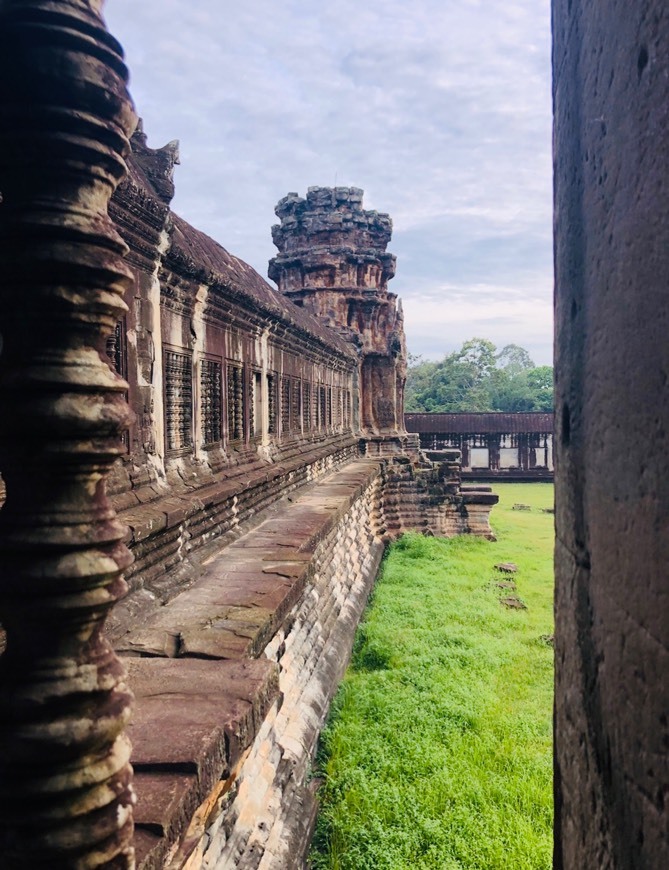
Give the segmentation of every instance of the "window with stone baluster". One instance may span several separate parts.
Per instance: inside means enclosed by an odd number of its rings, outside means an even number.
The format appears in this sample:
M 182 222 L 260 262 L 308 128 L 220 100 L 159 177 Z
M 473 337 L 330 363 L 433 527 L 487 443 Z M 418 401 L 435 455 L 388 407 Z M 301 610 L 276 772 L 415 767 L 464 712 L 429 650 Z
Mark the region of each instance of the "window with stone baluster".
M 291 430 L 291 383 L 289 377 L 285 376 L 281 378 L 281 431 L 282 437 L 287 436 Z
M 277 413 L 277 385 L 278 379 L 276 374 L 272 373 L 267 373 L 268 404 L 268 433 L 271 435 L 276 435 L 278 426 Z
M 250 416 L 249 425 L 251 438 L 259 438 L 262 434 L 262 375 L 260 371 L 255 370 L 251 372 L 249 383 L 249 396 Z
M 222 436 L 222 362 L 218 360 L 205 358 L 201 361 L 200 374 L 200 405 L 202 432 L 202 440 L 205 446 L 220 443 Z
M 243 423 L 244 401 L 243 372 L 242 365 L 236 362 L 227 361 L 226 365 L 227 373 L 227 403 L 226 401 L 228 424 L 228 439 L 231 444 L 243 440 Z
M 107 337 L 106 344 L 106 352 L 110 365 L 115 372 L 125 380 L 128 378 L 127 355 L 126 320 L 124 316 L 118 320 L 112 333 Z M 120 438 L 121 442 L 127 451 L 129 450 L 130 438 L 130 432 L 126 429 L 121 433 Z M 128 395 L 126 392 L 126 400 Z
M 164 349 L 166 448 L 168 452 L 184 452 L 192 448 L 193 440 L 193 405 L 192 368 L 192 355 L 187 352 Z
M 302 385 L 303 422 L 303 428 L 305 432 L 311 430 L 312 426 L 312 388 L 310 383 L 305 381 Z
M 302 385 L 300 379 L 293 379 L 291 386 L 291 427 L 292 431 L 299 433 L 301 429 L 302 401 Z

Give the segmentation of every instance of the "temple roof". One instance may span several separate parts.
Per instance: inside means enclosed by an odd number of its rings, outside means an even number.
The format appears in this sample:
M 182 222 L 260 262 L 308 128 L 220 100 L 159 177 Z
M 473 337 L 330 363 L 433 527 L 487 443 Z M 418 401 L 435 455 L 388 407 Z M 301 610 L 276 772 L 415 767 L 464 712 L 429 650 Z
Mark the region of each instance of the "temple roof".
M 220 284 L 247 298 L 254 307 L 291 328 L 298 328 L 338 353 L 351 358 L 357 358 L 354 349 L 333 330 L 323 325 L 320 321 L 279 293 L 248 264 L 230 253 L 216 241 L 190 225 L 187 221 L 171 213 L 172 227 L 170 234 L 171 244 L 168 257 L 176 255 L 181 259 L 185 258 L 192 261 L 203 281 Z
M 552 434 L 554 422 L 553 413 L 533 412 L 508 413 L 504 412 L 482 412 L 478 413 L 405 413 L 405 424 L 409 432 L 420 433 L 481 434 L 510 434 L 525 433 Z
M 247 263 L 230 253 L 215 240 L 195 228 L 173 212 L 169 214 L 170 247 L 164 260 L 200 283 L 218 284 L 245 300 L 249 306 L 287 327 L 301 331 L 336 353 L 351 359 L 357 359 L 354 349 L 334 331 L 280 293 Z M 126 159 L 129 182 L 152 198 L 168 206 L 174 191 L 172 177 L 174 166 L 178 161 L 178 143 L 174 142 L 160 149 L 150 149 L 147 144 L 141 125 L 131 139 L 132 151 Z

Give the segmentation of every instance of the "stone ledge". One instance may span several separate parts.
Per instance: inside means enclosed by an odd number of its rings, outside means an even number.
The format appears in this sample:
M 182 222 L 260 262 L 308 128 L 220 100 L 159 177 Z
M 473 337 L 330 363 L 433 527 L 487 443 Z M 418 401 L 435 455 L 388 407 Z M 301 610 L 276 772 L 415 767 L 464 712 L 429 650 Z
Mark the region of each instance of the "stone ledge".
M 128 733 L 133 745 L 132 757 L 138 801 L 136 820 L 137 867 L 144 870 L 193 864 L 192 850 L 202 847 L 202 830 L 234 791 L 237 774 L 270 709 L 280 710 L 279 667 L 275 661 L 259 657 L 299 602 L 306 585 L 315 570 L 314 557 L 340 521 L 380 473 L 378 462 L 359 459 L 313 483 L 267 509 L 265 521 L 204 563 L 197 583 L 154 612 L 146 624 L 129 631 L 120 646 L 136 702 Z
M 218 784 L 230 779 L 244 752 L 252 743 L 270 707 L 280 700 L 277 664 L 266 660 L 222 661 L 147 659 L 125 659 L 129 682 L 136 698 L 133 717 L 128 733 L 133 745 L 132 759 L 138 803 L 135 811 L 137 866 L 144 869 L 164 867 L 167 854 L 177 846 L 197 812 Z
M 316 547 L 313 556 L 314 572 L 306 589 L 262 654 L 279 663 L 283 704 L 275 716 L 271 710 L 239 773 L 236 796 L 201 837 L 203 862 L 187 865 L 189 870 L 204 866 L 264 870 L 289 870 L 300 865 L 306 851 L 308 828 L 301 821 L 313 805 L 308 786 L 308 769 L 329 703 L 348 661 L 356 627 L 375 578 L 384 549 L 378 506 L 383 477 L 371 474 L 364 489 Z
M 357 439 L 349 438 L 334 443 L 328 442 L 289 458 L 284 458 L 273 464 L 260 461 L 238 468 L 218 482 L 208 482 L 197 485 L 184 486 L 184 492 L 176 493 L 173 487 L 163 493 L 154 486 L 136 492 L 138 503 L 121 511 L 118 517 L 129 526 L 126 542 L 130 546 L 165 529 L 176 525 L 204 510 L 221 504 L 254 487 L 274 484 L 278 479 L 327 457 L 335 450 L 357 445 Z
M 120 519 L 133 526 L 127 537 L 136 559 L 135 564 L 125 573 L 132 592 L 114 609 L 107 622 L 106 632 L 113 644 L 155 607 L 164 604 L 193 582 L 206 558 L 257 525 L 263 513 L 282 497 L 306 485 L 310 478 L 322 479 L 330 471 L 354 460 L 357 454 L 357 440 L 345 439 L 321 444 L 317 450 L 302 453 L 299 464 L 297 457 L 274 464 L 257 464 L 238 471 L 233 484 L 228 478 L 187 490 L 167 491 L 160 500 L 132 508 L 120 514 Z
M 218 659 L 237 659 L 259 655 L 299 598 L 313 570 L 311 558 L 318 544 L 330 531 L 367 486 L 379 467 L 375 461 L 359 460 L 313 484 L 306 485 L 296 494 L 283 500 L 267 519 L 205 563 L 195 584 L 149 616 L 143 625 L 132 628 L 117 642 L 117 650 L 124 654 L 175 658 L 190 657 Z

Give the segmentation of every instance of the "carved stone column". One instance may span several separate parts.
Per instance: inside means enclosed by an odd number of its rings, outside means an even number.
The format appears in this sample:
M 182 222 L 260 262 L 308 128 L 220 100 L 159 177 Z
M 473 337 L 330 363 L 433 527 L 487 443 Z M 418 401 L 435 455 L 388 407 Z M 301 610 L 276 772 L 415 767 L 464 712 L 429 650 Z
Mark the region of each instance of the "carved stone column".
M 555 423 L 556 500 L 555 601 L 555 870 L 590 868 L 637 870 L 669 867 L 669 403 L 669 308 L 666 301 L 669 262 L 669 9 L 666 0 L 580 2 L 553 0 L 553 72 L 555 167 Z
M 108 199 L 125 172 L 124 155 L 136 119 L 126 89 L 127 74 L 119 45 L 106 31 L 100 15 L 102 0 L 0 0 L 0 330 L 3 342 L 0 358 L 0 468 L 6 482 L 7 500 L 0 514 L 0 619 L 7 633 L 7 648 L 0 661 L 0 863 L 11 868 L 132 868 L 132 793 L 128 743 L 123 735 L 131 699 L 120 663 L 101 633 L 106 614 L 126 589 L 120 573 L 132 560 L 105 492 L 105 479 L 121 448 L 119 433 L 129 425 L 125 382 L 110 369 L 104 346 L 125 308 L 121 297 L 132 276 L 121 260 L 126 249 L 107 216 Z

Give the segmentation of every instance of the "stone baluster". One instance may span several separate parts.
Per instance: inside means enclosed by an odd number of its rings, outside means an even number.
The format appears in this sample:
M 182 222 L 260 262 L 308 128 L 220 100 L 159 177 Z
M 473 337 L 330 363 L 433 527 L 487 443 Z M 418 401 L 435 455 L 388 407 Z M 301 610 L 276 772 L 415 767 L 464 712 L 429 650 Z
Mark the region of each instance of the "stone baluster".
M 268 433 L 276 435 L 277 431 L 276 396 L 276 382 L 274 374 L 267 374 L 268 394 Z
M 126 89 L 127 74 L 119 44 L 107 33 L 101 18 L 102 0 L 0 0 L 0 333 L 0 464 L 8 496 L 0 515 L 0 619 L 7 633 L 7 647 L 0 660 L 0 864 L 13 868 L 133 868 L 131 771 L 128 742 L 123 733 L 131 703 L 122 667 L 102 634 L 105 617 L 126 588 L 120 572 L 132 561 L 105 490 L 105 480 L 122 447 L 119 435 L 129 424 L 125 382 L 109 367 L 105 341 L 126 309 L 122 297 L 132 278 L 122 259 L 126 249 L 107 216 L 108 199 L 127 169 L 123 159 L 136 118 Z
M 235 416 L 235 438 L 239 439 L 243 439 L 244 435 L 243 396 L 243 370 L 241 366 L 235 368 L 234 394 Z

